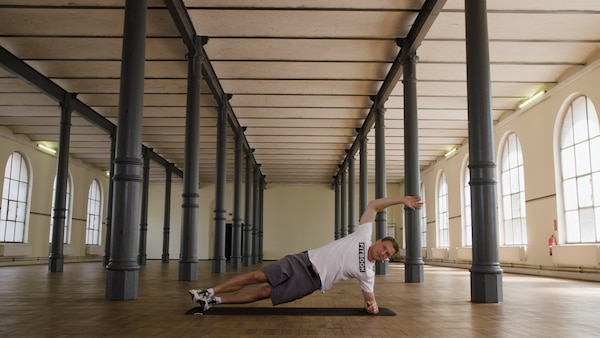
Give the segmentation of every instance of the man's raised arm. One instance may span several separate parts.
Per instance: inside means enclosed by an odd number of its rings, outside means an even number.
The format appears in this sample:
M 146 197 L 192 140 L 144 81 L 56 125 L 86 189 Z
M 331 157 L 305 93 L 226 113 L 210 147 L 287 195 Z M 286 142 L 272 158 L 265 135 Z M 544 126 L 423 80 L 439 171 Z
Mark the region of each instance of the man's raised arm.
M 418 196 L 404 196 L 402 197 L 388 197 L 376 199 L 369 202 L 366 208 L 360 218 L 359 223 L 362 224 L 374 221 L 377 213 L 382 210 L 390 206 L 399 204 L 403 204 L 412 209 L 420 208 L 422 205 L 421 198 Z

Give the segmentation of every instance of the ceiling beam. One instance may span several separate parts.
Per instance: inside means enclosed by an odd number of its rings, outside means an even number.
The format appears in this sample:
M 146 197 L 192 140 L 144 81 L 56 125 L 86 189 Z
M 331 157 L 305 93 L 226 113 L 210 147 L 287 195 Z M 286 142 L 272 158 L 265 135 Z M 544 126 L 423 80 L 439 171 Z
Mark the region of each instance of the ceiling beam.
M 260 171 L 260 166 L 252 154 L 253 150 L 250 146 L 244 133 L 245 128 L 241 126 L 229 102 L 231 95 L 225 92 L 205 50 L 203 46 L 195 46 L 196 32 L 185 6 L 182 0 L 164 0 L 166 6 L 172 18 L 182 37 L 184 43 L 190 51 L 198 49 L 202 56 L 202 74 L 215 99 L 218 103 L 219 109 L 226 109 L 228 118 L 229 125 L 237 136 L 241 138 L 247 155 L 252 157 L 256 170 Z M 201 40 L 205 43 L 209 39 L 205 37 Z
M 393 62 L 376 96 L 371 97 L 373 103 L 362 125 L 358 130 L 358 134 L 350 148 L 346 153 L 347 154 L 334 177 L 334 183 L 340 172 L 348 167 L 350 158 L 353 158 L 360 148 L 361 139 L 367 136 L 374 123 L 374 117 L 377 111 L 382 108 L 402 76 L 402 56 L 411 52 L 415 52 L 421 44 L 446 2 L 446 0 L 427 0 L 423 5 L 419 13 L 406 37 L 397 39 L 396 43 L 401 48 Z
M 7 71 L 36 89 L 45 94 L 60 104 L 69 93 L 54 82 L 21 60 L 16 56 L 0 45 L 0 65 Z M 71 101 L 72 109 L 85 119 L 110 135 L 116 135 L 116 130 L 117 126 L 103 116 L 81 101 L 76 98 Z M 172 165 L 159 155 L 143 145 L 141 146 L 147 150 L 153 160 L 166 167 Z M 183 173 L 180 169 L 173 167 L 173 172 L 178 176 L 183 177 Z

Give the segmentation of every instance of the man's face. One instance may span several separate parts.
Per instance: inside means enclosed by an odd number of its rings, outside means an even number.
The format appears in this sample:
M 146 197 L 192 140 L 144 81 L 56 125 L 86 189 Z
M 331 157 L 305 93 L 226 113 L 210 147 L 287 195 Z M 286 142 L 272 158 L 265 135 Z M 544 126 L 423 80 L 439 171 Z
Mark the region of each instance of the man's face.
M 383 241 L 379 238 L 369 249 L 369 261 L 383 261 L 393 256 L 396 252 L 391 242 L 387 241 Z

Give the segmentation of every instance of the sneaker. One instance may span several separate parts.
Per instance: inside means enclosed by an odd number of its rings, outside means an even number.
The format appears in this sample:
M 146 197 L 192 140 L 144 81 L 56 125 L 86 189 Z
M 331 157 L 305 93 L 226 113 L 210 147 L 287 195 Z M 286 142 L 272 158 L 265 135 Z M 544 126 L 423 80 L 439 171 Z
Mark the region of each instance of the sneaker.
M 207 311 L 209 309 L 213 306 L 217 304 L 215 297 L 208 297 L 210 298 L 200 300 L 198 303 L 203 307 L 203 312 Z
M 195 290 L 193 289 L 188 291 L 191 297 L 193 302 L 199 303 L 202 301 L 207 301 L 210 297 L 210 295 L 208 291 L 206 290 Z

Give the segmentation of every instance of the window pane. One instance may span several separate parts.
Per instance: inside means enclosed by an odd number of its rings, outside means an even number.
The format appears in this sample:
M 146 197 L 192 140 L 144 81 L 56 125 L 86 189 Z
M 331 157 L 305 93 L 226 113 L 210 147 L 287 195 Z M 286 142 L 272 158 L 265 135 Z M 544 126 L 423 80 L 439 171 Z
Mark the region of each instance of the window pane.
M 505 239 L 504 240 L 506 245 L 512 245 L 514 244 L 514 240 L 513 227 L 512 220 L 509 219 L 504 222 L 505 235 Z
M 573 108 L 569 107 L 565 115 L 561 131 L 561 147 L 564 148 L 571 146 L 574 144 L 573 138 L 572 119 L 572 109 Z
M 575 178 L 563 181 L 564 197 L 563 195 L 564 200 L 565 210 L 569 211 L 577 209 L 578 206 L 577 197 L 576 179 Z
M 581 142 L 589 138 L 588 131 L 588 126 L 586 100 L 585 96 L 581 96 L 576 99 L 572 102 L 573 110 L 573 115 L 574 127 L 573 131 L 575 144 Z
M 562 174 L 563 178 L 568 179 L 574 177 L 576 172 L 575 167 L 576 163 L 575 160 L 574 147 L 570 147 L 562 150 L 561 154 Z
M 593 204 L 596 206 L 600 206 L 600 172 L 595 172 L 592 176 L 593 186 L 592 190 L 593 196 Z
M 567 243 L 576 243 L 580 241 L 579 215 L 577 210 L 572 211 L 565 212 L 566 222 L 566 231 L 567 229 L 566 238 Z
M 591 165 L 592 171 L 600 171 L 600 156 L 597 155 L 600 154 L 600 137 L 595 137 L 594 139 L 590 140 L 590 149 Z
M 586 208 L 584 209 L 580 209 L 579 216 L 580 216 L 581 236 L 581 242 L 595 242 L 596 235 L 595 233 L 594 214 L 594 210 L 591 208 Z
M 596 207 L 595 210 L 595 220 L 596 242 L 600 242 L 600 207 Z
M 578 177 L 577 182 L 578 205 L 580 209 L 581 208 L 588 207 L 592 205 L 592 195 L 591 176 L 589 175 Z
M 588 174 L 591 170 L 589 143 L 588 142 L 584 142 L 576 145 L 575 148 L 576 172 L 579 175 Z

